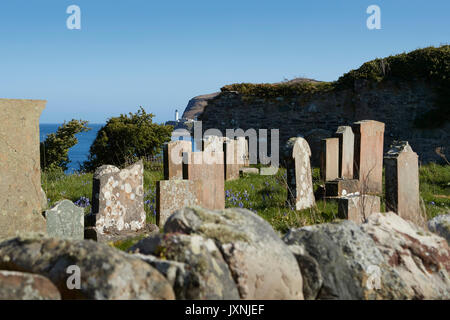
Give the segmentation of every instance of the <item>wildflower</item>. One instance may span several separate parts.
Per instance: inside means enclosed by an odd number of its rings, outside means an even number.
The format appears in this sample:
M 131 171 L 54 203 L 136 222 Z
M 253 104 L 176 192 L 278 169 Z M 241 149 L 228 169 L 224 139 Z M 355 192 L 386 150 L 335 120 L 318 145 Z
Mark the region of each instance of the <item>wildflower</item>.
M 90 206 L 90 202 L 89 198 L 87 198 L 83 196 L 78 199 L 78 200 L 74 202 L 75 205 L 79 207 L 85 208 L 89 206 Z

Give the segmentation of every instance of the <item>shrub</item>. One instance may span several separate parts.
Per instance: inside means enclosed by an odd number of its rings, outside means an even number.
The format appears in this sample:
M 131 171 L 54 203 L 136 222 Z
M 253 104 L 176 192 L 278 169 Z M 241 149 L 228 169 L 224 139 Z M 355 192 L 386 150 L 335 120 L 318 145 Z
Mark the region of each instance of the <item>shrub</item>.
M 79 142 L 75 135 L 81 132 L 86 132 L 90 130 L 87 126 L 88 121 L 76 120 L 73 119 L 67 123 L 65 122 L 60 126 L 58 128 L 56 133 L 47 134 L 46 140 L 40 143 L 40 156 L 41 168 L 45 171 L 65 171 L 69 162 L 68 155 L 68 150 Z
M 174 127 L 153 123 L 154 114 L 146 113 L 142 106 L 135 114 L 121 115 L 117 117 L 110 118 L 106 124 L 98 132 L 96 138 L 90 148 L 90 153 L 88 159 L 83 165 L 83 169 L 87 171 L 93 171 L 98 167 L 105 164 L 115 165 L 121 167 L 141 159 L 147 159 L 159 153 L 164 142 L 170 141 L 172 131 Z

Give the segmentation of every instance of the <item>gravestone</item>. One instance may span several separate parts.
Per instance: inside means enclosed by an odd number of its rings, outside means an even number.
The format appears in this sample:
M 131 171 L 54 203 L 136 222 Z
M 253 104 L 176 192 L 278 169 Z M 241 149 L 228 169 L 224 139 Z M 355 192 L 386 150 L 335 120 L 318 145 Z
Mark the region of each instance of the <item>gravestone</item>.
M 354 177 L 360 181 L 360 186 L 364 194 L 369 193 L 380 194 L 382 190 L 383 150 L 385 124 L 384 123 L 372 120 L 365 120 L 353 123 L 353 131 L 355 135 L 355 142 L 354 173 Z
M 164 180 L 183 179 L 182 168 L 182 153 L 192 151 L 192 142 L 190 141 L 178 140 L 180 141 L 172 141 L 164 144 L 163 147 L 164 169 Z
M 354 143 L 354 135 L 351 126 L 340 126 L 334 135 L 337 136 L 339 140 L 339 178 L 346 179 L 353 179 Z
M 40 159 L 39 118 L 46 104 L 44 100 L 22 100 L 0 99 L 0 238 L 10 237 L 25 232 L 46 232 L 46 223 L 42 213 L 42 204 Z
M 183 154 L 183 178 L 189 180 L 200 181 L 201 187 L 201 191 L 198 199 L 199 201 L 199 205 L 205 208 L 214 210 L 225 208 L 225 195 L 224 172 L 224 152 L 204 152 L 189 152 Z
M 225 167 L 224 165 L 225 171 L 225 178 L 228 182 L 228 180 L 234 180 L 239 178 L 239 170 L 242 165 L 237 162 L 239 161 L 238 157 L 237 146 L 238 148 L 237 140 L 225 139 L 224 142 L 224 147 Z
M 412 149 L 407 141 L 394 142 L 391 148 L 384 157 L 385 163 L 385 188 L 386 210 L 395 212 L 401 217 L 415 223 L 419 223 L 420 213 L 419 176 L 418 155 Z
M 308 144 L 304 138 L 299 137 L 289 138 L 283 151 L 286 163 L 287 173 L 288 195 L 288 202 L 298 210 L 301 210 L 313 207 L 315 204 L 315 200 L 314 196 L 310 161 L 311 151 Z
M 162 228 L 170 215 L 177 210 L 181 209 L 188 206 L 198 205 L 200 203 L 198 199 L 201 192 L 201 185 L 200 181 L 186 180 L 163 180 L 157 181 L 156 190 L 156 222 L 159 227 Z
M 321 141 L 321 178 L 325 181 L 330 181 L 338 178 L 339 172 L 339 138 L 328 138 Z
M 236 149 L 238 162 L 241 166 L 241 167 L 245 166 L 249 166 L 250 161 L 249 160 L 249 153 L 248 140 L 244 137 L 237 137 L 236 140 Z
M 121 235 L 138 231 L 145 227 L 146 218 L 146 214 L 144 210 L 143 165 L 142 160 L 122 170 L 107 164 L 96 169 L 93 179 L 92 210 L 93 213 L 89 223 L 95 227 L 96 239 L 100 241 L 107 241 Z
M 338 203 L 338 214 L 339 218 L 346 219 L 350 220 L 358 224 L 362 223 L 367 219 L 370 214 L 380 212 L 380 197 L 372 195 L 351 195 L 353 196 L 343 197 L 339 198 Z
M 84 240 L 84 209 L 75 205 L 69 200 L 63 200 L 56 203 L 51 209 L 47 210 L 45 214 L 47 222 L 47 233 L 49 237 L 73 240 Z

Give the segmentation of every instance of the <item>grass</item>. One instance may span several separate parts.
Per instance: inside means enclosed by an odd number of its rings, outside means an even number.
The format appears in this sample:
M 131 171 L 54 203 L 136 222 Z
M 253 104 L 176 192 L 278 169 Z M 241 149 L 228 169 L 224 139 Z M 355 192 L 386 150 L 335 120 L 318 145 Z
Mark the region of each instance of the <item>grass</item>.
M 225 183 L 226 201 L 226 207 L 242 207 L 256 212 L 273 226 L 275 230 L 284 233 L 290 228 L 333 221 L 337 218 L 337 202 L 318 200 L 315 208 L 309 210 L 297 211 L 289 207 L 286 202 L 287 195 L 286 178 L 286 173 L 285 169 L 280 169 L 276 175 L 272 176 L 249 175 L 243 178 Z M 421 167 L 419 172 L 420 182 L 420 192 L 426 208 L 428 219 L 440 214 L 444 214 L 450 212 L 450 165 L 438 165 L 433 163 Z M 67 175 L 51 173 L 44 173 L 42 177 L 43 187 L 49 199 L 50 207 L 59 200 L 66 199 L 76 202 L 84 198 L 91 199 L 92 187 L 92 173 Z M 144 170 L 145 207 L 148 223 L 156 223 L 156 181 L 163 179 L 163 170 Z M 313 168 L 313 182 L 315 191 L 321 183 L 318 168 Z M 126 241 L 115 244 L 119 247 L 130 247 Z M 90 212 L 90 205 L 85 207 L 86 213 Z M 384 209 L 384 200 L 382 196 L 382 212 Z

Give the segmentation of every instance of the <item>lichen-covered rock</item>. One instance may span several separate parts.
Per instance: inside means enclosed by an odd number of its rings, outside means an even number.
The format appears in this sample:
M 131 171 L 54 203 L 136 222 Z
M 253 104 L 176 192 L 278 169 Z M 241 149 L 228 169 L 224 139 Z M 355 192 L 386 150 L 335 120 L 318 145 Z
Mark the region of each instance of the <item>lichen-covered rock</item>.
M 60 300 L 61 296 L 58 290 L 52 282 L 46 278 L 42 276 L 34 274 L 20 272 L 0 270 L 0 300 Z
M 450 245 L 450 212 L 449 214 L 443 215 L 439 215 L 428 221 L 428 227 L 430 231 L 435 233 L 446 239 L 448 244 Z
M 148 238 L 142 240 L 130 249 L 131 252 L 140 252 L 139 257 L 154 267 L 166 277 L 173 287 L 177 299 L 217 300 L 221 299 L 230 300 L 235 300 L 240 298 L 237 288 L 230 271 L 220 252 L 213 241 L 197 235 L 192 236 L 181 234 L 168 234 L 164 235 L 159 235 Z
M 312 300 L 316 299 L 321 288 L 323 283 L 323 279 L 321 274 L 319 265 L 317 261 L 307 253 L 303 246 L 297 245 L 289 245 L 288 247 L 294 255 L 300 268 L 302 276 L 303 282 L 303 293 L 305 300 Z
M 362 225 L 362 229 L 372 237 L 380 251 L 393 269 L 398 273 L 401 278 L 414 293 L 413 299 L 450 299 L 450 250 L 446 240 L 413 224 L 412 222 L 406 221 L 394 213 L 390 212 L 388 213 L 376 213 L 371 215 L 366 223 Z
M 174 294 L 172 288 L 163 275 L 146 263 L 139 259 L 103 244 L 88 240 L 61 240 L 53 238 L 45 238 L 41 236 L 26 237 L 24 236 L 8 239 L 0 243 L 0 269 L 33 273 L 47 277 L 56 285 L 63 299 L 93 299 L 97 300 L 110 299 L 174 299 Z M 76 274 L 68 272 L 68 266 L 77 266 L 80 271 L 80 289 L 69 289 L 67 284 L 70 277 Z
M 96 169 L 93 177 L 92 212 L 89 222 L 89 226 L 93 228 L 97 235 L 91 237 L 99 241 L 110 241 L 115 239 L 122 234 L 138 231 L 145 228 L 146 216 L 144 208 L 143 166 L 143 162 L 140 161 L 121 170 L 116 167 L 109 165 L 105 165 Z
M 176 232 L 192 235 L 197 235 L 214 240 L 222 254 L 232 274 L 242 299 L 303 299 L 302 286 L 302 279 L 299 267 L 294 256 L 268 223 L 259 216 L 248 210 L 236 208 L 214 211 L 196 207 L 180 209 L 170 217 L 164 227 L 166 233 Z
M 283 239 L 288 245 L 303 245 L 307 253 L 318 262 L 323 280 L 323 284 L 316 299 L 406 299 L 413 296 L 413 292 L 407 290 L 406 286 L 397 273 L 389 266 L 371 238 L 366 234 L 352 221 L 343 221 L 338 223 L 331 223 L 309 226 L 298 229 L 291 229 Z M 307 273 L 302 276 L 307 277 Z

